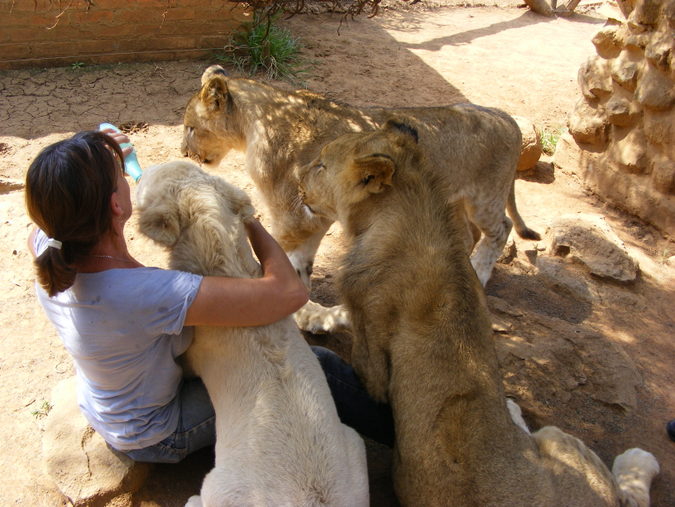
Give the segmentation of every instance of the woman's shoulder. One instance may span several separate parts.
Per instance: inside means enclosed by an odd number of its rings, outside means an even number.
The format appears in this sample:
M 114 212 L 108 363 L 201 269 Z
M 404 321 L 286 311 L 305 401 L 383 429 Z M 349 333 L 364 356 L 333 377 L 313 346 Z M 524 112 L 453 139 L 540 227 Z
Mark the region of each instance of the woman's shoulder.
M 131 312 L 144 306 L 153 305 L 168 307 L 179 305 L 188 300 L 193 300 L 197 293 L 203 277 L 192 273 L 155 267 L 142 267 L 130 269 L 115 269 L 94 273 L 82 273 L 78 274 L 73 288 L 77 298 L 81 301 L 99 297 L 108 303 L 120 308 L 128 308 Z
M 78 279 L 90 283 L 114 281 L 115 285 L 131 284 L 137 286 L 149 284 L 151 287 L 155 284 L 178 283 L 192 283 L 195 281 L 200 281 L 203 277 L 202 275 L 176 270 L 168 269 L 157 267 L 145 267 L 127 268 L 116 268 L 93 273 L 78 273 Z

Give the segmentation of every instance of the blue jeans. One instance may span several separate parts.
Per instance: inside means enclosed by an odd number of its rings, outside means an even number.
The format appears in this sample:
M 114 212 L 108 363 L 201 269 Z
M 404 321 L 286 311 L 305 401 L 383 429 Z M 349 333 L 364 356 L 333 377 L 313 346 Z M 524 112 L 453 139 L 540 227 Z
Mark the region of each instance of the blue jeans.
M 364 436 L 391 447 L 394 441 L 394 427 L 392 414 L 389 405 L 374 401 L 368 394 L 351 366 L 330 350 L 324 347 L 312 346 L 313 351 L 317 357 L 326 376 L 341 421 Z M 180 394 L 181 404 L 180 417 L 177 429 L 173 434 L 156 444 L 142 449 L 124 452 L 135 461 L 161 463 L 177 463 L 191 453 L 205 447 L 214 445 L 216 440 L 215 423 L 215 413 L 206 389 L 201 379 L 187 379 L 183 382 Z
M 158 463 L 177 463 L 183 459 L 189 454 L 205 447 L 214 445 L 216 440 L 215 419 L 215 413 L 205 386 L 200 378 L 190 378 L 183 381 L 180 392 L 180 412 L 178 425 L 176 431 L 160 442 L 142 449 L 123 452 L 135 461 Z
M 325 374 L 341 421 L 354 429 L 360 434 L 385 445 L 393 448 L 394 440 L 394 425 L 392 411 L 388 404 L 376 402 L 370 396 L 354 371 L 353 367 L 329 349 L 312 345 L 312 349 L 317 357 Z

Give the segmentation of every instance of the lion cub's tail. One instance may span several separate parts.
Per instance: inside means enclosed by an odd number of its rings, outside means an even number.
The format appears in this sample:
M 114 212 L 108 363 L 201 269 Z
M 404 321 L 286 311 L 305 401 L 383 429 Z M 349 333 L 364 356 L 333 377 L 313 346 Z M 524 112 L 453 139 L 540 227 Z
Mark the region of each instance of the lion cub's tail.
M 515 192 L 514 183 L 512 183 L 507 202 L 506 209 L 516 231 L 521 238 L 532 240 L 540 240 L 541 238 L 540 234 L 529 228 L 527 226 L 517 210 L 515 199 Z

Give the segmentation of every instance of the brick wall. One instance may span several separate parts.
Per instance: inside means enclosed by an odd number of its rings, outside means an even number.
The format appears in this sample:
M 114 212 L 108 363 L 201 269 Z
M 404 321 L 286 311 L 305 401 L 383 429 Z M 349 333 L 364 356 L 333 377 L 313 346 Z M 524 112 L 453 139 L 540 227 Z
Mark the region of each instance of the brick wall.
M 227 0 L 94 0 L 90 2 L 83 0 L 0 0 L 0 69 L 31 67 L 63 66 L 79 62 L 90 64 L 177 59 L 202 56 L 223 47 L 230 35 L 248 16 L 242 8 Z

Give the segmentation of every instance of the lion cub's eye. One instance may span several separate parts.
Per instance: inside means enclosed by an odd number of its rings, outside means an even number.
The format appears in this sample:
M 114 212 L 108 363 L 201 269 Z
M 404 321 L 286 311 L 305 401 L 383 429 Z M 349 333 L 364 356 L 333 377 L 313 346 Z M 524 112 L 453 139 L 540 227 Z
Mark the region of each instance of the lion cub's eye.
M 323 170 L 325 169 L 325 165 L 322 163 L 320 162 L 314 166 L 313 169 L 318 171 Z

